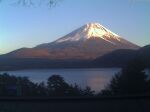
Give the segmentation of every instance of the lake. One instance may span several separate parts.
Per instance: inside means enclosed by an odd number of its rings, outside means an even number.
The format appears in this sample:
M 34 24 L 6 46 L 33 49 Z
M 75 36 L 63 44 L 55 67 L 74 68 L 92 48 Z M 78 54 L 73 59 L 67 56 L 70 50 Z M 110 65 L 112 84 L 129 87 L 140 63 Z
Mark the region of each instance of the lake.
M 75 83 L 79 85 L 79 86 L 83 88 L 87 86 L 91 87 L 91 88 L 97 92 L 104 88 L 107 85 L 114 74 L 120 71 L 120 69 L 118 68 L 95 68 L 97 69 L 92 68 L 88 69 L 47 69 L 29 70 L 25 70 L 11 71 L 7 71 L 10 75 L 21 76 L 25 76 L 29 77 L 29 79 L 33 81 L 38 83 L 44 81 L 45 83 L 48 78 L 49 77 L 54 74 L 61 75 L 63 78 L 64 76 L 65 81 L 70 84 L 75 84 Z M 6 72 L 4 71 L 0 73 L 2 73 Z

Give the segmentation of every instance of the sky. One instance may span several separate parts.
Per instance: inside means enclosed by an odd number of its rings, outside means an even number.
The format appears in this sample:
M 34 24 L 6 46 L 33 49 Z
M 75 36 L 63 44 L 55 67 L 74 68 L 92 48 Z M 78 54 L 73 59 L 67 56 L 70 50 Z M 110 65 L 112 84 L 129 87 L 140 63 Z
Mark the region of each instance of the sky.
M 39 5 L 35 4 L 35 6 L 23 6 L 15 3 L 18 0 L 3 0 L 0 4 L 0 54 L 4 54 L 19 48 L 26 47 L 33 47 L 39 44 L 51 42 L 61 37 L 82 26 L 87 23 L 96 22 L 101 24 L 115 33 L 119 35 L 125 39 L 130 41 L 140 46 L 144 46 L 150 44 L 150 0 L 61 0 L 57 5 L 50 8 L 45 1 Z

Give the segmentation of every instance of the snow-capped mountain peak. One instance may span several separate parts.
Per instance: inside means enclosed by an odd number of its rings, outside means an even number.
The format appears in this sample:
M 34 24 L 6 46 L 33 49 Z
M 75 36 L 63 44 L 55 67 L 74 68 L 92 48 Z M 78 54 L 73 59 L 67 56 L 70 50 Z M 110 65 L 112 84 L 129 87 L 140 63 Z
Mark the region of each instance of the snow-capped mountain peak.
M 97 23 L 89 23 L 85 25 L 76 30 L 65 36 L 55 41 L 56 42 L 58 43 L 68 41 L 77 41 L 86 40 L 92 38 L 100 38 L 104 40 L 113 44 L 114 43 L 110 41 L 113 39 L 114 41 L 114 39 L 118 41 L 120 41 L 120 36 L 114 33 L 103 26 L 101 24 Z
M 121 49 L 137 49 L 140 47 L 122 38 L 116 34 L 112 32 L 103 26 L 98 23 L 89 23 L 72 32 L 65 36 L 53 42 L 42 44 L 39 45 L 33 48 L 26 48 L 17 50 L 12 52 L 5 55 L 5 57 L 11 57 L 20 59 L 21 58 L 26 59 L 31 58 L 31 59 L 35 58 L 42 59 L 59 60 L 81 60 L 96 59 L 97 57 L 104 56 L 104 55 L 116 50 Z M 53 60 L 52 63 L 48 64 L 49 66 L 53 65 Z M 46 61 L 43 60 L 42 62 L 42 63 Z M 67 64 L 67 66 L 69 65 L 71 64 Z

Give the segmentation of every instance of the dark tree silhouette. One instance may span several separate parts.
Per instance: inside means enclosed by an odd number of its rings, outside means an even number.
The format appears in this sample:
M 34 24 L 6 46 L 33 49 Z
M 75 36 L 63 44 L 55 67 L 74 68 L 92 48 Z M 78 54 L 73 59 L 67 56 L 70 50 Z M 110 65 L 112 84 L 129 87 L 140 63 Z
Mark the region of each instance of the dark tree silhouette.
M 75 86 L 67 84 L 64 80 L 63 77 L 62 77 L 58 75 L 54 75 L 49 78 L 47 83 L 48 87 L 49 95 L 52 96 L 92 96 L 94 95 L 94 91 L 92 91 L 90 87 L 86 87 L 85 89 L 81 89 L 77 84 L 73 85 Z
M 44 96 L 42 97 L 48 96 L 48 91 L 46 86 L 44 82 L 41 82 L 41 83 L 37 85 L 37 95 L 40 96 Z
M 116 74 L 112 79 L 110 83 L 106 89 L 101 92 L 104 95 L 129 95 L 134 94 L 132 95 L 141 94 L 147 94 L 149 89 L 148 88 L 148 77 L 145 72 L 144 69 L 145 71 L 145 66 L 143 62 L 139 59 L 135 59 L 131 61 L 130 61 L 126 67 L 122 69 L 122 71 L 121 72 Z
M 74 85 L 70 85 L 70 90 L 69 88 L 70 96 L 82 96 L 82 94 L 83 90 L 80 88 L 82 87 L 80 87 L 75 83 Z
M 148 92 L 150 95 L 150 68 L 147 68 L 148 81 L 148 89 L 149 87 Z
M 65 96 L 70 94 L 70 86 L 64 81 L 63 77 L 62 77 L 58 75 L 52 75 L 52 76 L 48 78 L 48 82 L 47 82 L 49 94 L 51 96 Z
M 88 87 L 84 89 L 81 89 L 76 83 L 74 86 L 69 84 L 65 82 L 64 78 L 58 75 L 52 75 L 52 76 L 48 78 L 47 84 L 46 86 L 44 82 L 38 83 L 34 83 L 31 81 L 26 77 L 18 77 L 10 75 L 6 73 L 2 74 L 0 74 L 0 96 L 13 96 L 18 97 L 16 96 L 27 97 L 37 97 L 35 96 L 42 97 L 46 97 L 61 96 L 59 97 L 68 96 L 93 96 L 93 94 L 94 92 Z
M 0 96 L 31 96 L 35 95 L 36 97 L 37 93 L 36 88 L 37 88 L 37 84 L 35 84 L 32 82 L 26 77 L 21 77 L 11 76 L 6 73 L 5 73 L 1 75 L 0 76 Z
M 83 96 L 94 96 L 95 91 L 91 90 L 91 88 L 87 86 L 83 91 Z
M 17 0 L 13 2 L 17 3 L 16 4 L 24 6 L 33 6 L 42 4 L 43 2 L 49 6 L 49 7 L 56 6 L 56 4 L 59 4 L 57 3 L 63 0 Z M 0 0 L 0 2 L 4 1 L 8 1 L 6 0 Z

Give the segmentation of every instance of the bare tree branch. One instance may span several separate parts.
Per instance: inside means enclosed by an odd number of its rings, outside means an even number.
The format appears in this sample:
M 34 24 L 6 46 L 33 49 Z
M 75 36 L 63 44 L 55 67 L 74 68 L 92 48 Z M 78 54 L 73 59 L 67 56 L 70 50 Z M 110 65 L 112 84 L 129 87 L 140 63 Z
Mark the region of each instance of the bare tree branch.
M 59 2 L 63 0 L 16 0 L 16 3 L 15 4 L 24 6 L 28 6 L 41 5 L 43 3 L 49 4 L 47 5 L 50 7 L 52 7 L 57 5 L 58 3 Z M 8 1 L 6 0 L 0 0 L 0 2 L 4 1 Z

